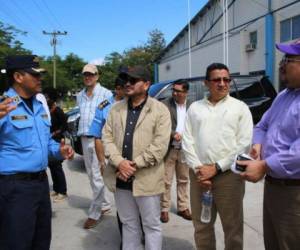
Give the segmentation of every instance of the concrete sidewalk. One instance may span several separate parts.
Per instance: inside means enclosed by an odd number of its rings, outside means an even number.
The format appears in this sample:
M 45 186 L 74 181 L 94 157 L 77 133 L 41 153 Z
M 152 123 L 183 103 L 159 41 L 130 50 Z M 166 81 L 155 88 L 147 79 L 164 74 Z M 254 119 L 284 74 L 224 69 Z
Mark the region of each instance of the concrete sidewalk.
M 63 163 L 68 185 L 68 200 L 60 203 L 53 203 L 52 239 L 51 250 L 119 250 L 120 238 L 117 223 L 113 195 L 109 192 L 109 197 L 113 205 L 113 208 L 111 213 L 102 217 L 101 221 L 97 227 L 90 230 L 86 230 L 82 228 L 83 224 L 87 217 L 87 213 L 91 198 L 91 190 L 90 186 L 81 157 L 77 155 L 73 161 L 66 161 Z M 244 212 L 245 216 L 244 229 L 244 250 L 263 250 L 262 221 L 262 208 L 263 182 L 255 184 L 246 183 L 246 193 L 244 201 Z M 191 222 L 187 221 L 176 215 L 175 202 L 175 185 L 173 185 L 173 203 L 169 223 L 163 225 L 163 250 L 190 250 L 195 249 L 193 234 L 193 226 Z M 217 250 L 224 249 L 223 234 L 219 218 L 216 227 Z

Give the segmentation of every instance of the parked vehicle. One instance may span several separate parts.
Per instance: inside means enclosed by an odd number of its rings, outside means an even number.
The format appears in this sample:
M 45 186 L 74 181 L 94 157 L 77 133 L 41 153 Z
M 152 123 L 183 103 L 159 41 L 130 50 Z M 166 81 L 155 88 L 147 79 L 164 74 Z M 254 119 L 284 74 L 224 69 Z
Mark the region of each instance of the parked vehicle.
M 76 153 L 80 154 L 81 155 L 83 154 L 82 149 L 82 147 L 80 137 L 77 136 L 78 127 L 80 115 L 78 106 L 77 106 L 70 110 L 71 111 L 66 112 L 68 119 L 67 118 L 68 130 L 66 134 L 65 132 L 66 137 L 70 140 L 71 147 L 72 146 Z
M 233 80 L 232 81 L 230 91 L 230 95 L 245 102 L 249 106 L 255 125 L 260 120 L 263 114 L 271 105 L 277 94 L 272 84 L 266 76 L 248 76 L 231 76 Z M 72 145 L 77 153 L 82 154 L 80 138 L 77 137 L 77 129 L 80 116 L 78 107 L 76 107 L 67 113 L 68 119 L 69 134 Z M 190 83 L 190 88 L 187 97 L 191 102 L 202 99 L 208 92 L 208 91 L 204 84 L 204 77 L 196 77 L 192 78 L 181 79 L 186 80 Z M 149 95 L 159 100 L 162 100 L 171 96 L 173 83 L 179 79 L 152 84 L 149 90 Z
M 267 77 L 263 76 L 251 76 L 247 75 L 245 76 L 232 76 L 232 81 L 230 91 L 230 95 L 245 102 L 249 107 L 252 114 L 255 125 L 261 118 L 263 114 L 271 105 L 273 101 L 277 94 L 272 84 Z M 208 92 L 208 91 L 204 84 L 205 77 L 196 77 L 192 78 L 181 79 L 183 80 L 188 80 L 190 87 L 187 98 L 192 102 L 198 100 L 202 99 Z M 172 87 L 173 83 L 178 80 L 167 81 L 158 83 L 152 85 L 149 91 L 149 95 L 159 100 L 162 100 L 171 96 L 172 94 Z

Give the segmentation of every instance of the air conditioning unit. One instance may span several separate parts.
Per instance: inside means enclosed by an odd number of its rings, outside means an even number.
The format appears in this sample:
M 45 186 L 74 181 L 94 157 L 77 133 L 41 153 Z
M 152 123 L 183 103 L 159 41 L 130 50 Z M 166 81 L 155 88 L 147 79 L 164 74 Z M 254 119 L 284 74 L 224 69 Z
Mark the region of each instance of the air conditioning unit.
M 246 52 L 250 52 L 255 50 L 256 48 L 256 44 L 254 43 L 249 43 L 251 44 L 247 44 L 245 47 Z

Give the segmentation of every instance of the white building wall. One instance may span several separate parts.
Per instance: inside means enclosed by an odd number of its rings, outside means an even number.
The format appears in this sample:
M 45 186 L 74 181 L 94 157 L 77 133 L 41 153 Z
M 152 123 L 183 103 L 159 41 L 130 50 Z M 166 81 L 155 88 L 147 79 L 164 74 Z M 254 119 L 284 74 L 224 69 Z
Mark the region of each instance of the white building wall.
M 279 11 L 274 14 L 275 30 L 275 40 L 276 42 L 280 42 L 280 22 L 289 18 L 300 15 L 300 2 L 287 8 L 286 8 Z M 275 80 L 275 85 L 278 89 L 279 86 L 278 75 L 279 74 L 278 67 L 279 63 L 282 58 L 283 54 L 279 51 L 274 48 L 275 50 L 274 70 Z M 274 2 L 272 7 L 275 9 L 279 8 L 289 3 L 291 3 L 295 1 L 293 0 L 284 0 L 286 1 L 278 0 L 273 0 Z
M 247 74 L 251 72 L 261 71 L 265 70 L 265 18 L 261 18 L 247 26 L 234 31 L 231 35 L 229 41 L 229 67 L 232 73 Z M 195 45 L 214 21 L 212 18 L 216 18 L 222 13 L 222 9 L 219 4 L 214 10 L 212 6 L 207 14 L 200 18 L 196 23 L 191 25 L 192 49 L 192 76 L 204 76 L 206 68 L 211 62 L 223 62 L 223 46 L 222 35 L 199 45 Z M 188 48 L 188 32 L 184 32 L 184 36 L 178 40 L 179 46 L 175 43 L 164 56 L 159 63 L 159 81 L 189 77 Z M 229 28 L 236 27 L 267 13 L 268 9 L 268 0 L 253 1 L 247 0 L 237 0 L 229 10 Z M 300 2 L 278 12 L 274 13 L 275 27 L 275 41 L 280 42 L 280 21 L 300 14 Z M 245 47 L 249 42 L 249 33 L 257 30 L 257 47 L 254 51 L 246 52 Z M 222 19 L 208 34 L 203 41 L 213 37 L 222 32 L 223 23 Z M 272 9 L 277 9 L 289 3 L 293 2 L 293 0 L 272 0 Z M 277 76 L 278 63 L 281 58 L 281 54 L 276 51 L 275 58 L 274 67 L 276 71 L 274 76 Z M 279 85 L 276 79 L 275 86 Z M 181 41 L 185 39 L 185 44 Z

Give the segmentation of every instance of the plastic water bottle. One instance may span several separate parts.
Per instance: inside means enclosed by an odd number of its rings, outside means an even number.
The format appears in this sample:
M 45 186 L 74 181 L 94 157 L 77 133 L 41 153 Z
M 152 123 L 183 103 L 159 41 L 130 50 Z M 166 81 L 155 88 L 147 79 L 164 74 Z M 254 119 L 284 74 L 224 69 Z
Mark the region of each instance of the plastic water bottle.
M 202 196 L 202 205 L 201 218 L 201 222 L 204 223 L 209 223 L 211 220 L 211 214 L 212 202 L 213 198 L 212 193 L 209 189 L 208 191 L 204 192 Z

